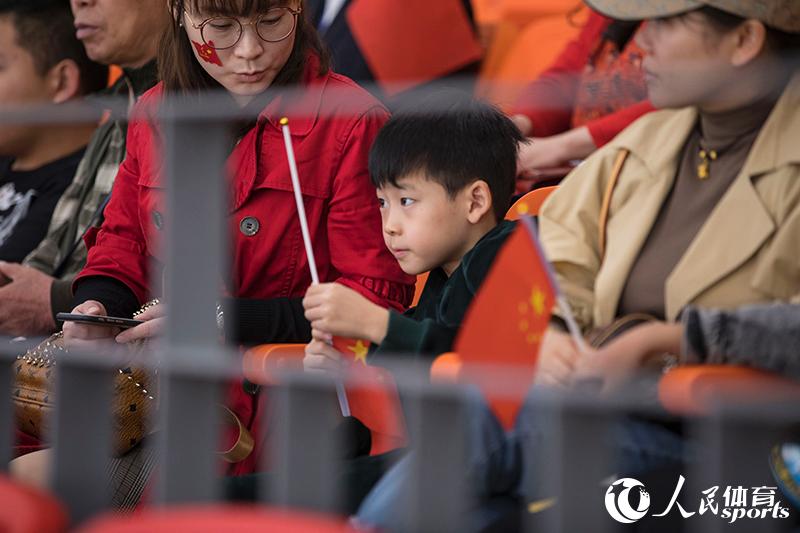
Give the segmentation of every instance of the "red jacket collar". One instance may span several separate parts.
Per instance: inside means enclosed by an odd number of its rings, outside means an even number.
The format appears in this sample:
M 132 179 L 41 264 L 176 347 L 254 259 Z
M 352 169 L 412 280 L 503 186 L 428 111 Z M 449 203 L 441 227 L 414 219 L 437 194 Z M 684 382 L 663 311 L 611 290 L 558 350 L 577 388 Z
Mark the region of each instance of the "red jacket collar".
M 260 114 L 275 130 L 280 130 L 280 120 L 285 117 L 289 119 L 289 127 L 293 136 L 304 136 L 309 134 L 317 120 L 322 102 L 322 96 L 330 76 L 330 72 L 319 74 L 320 60 L 316 55 L 310 53 L 305 63 L 305 69 L 301 83 L 290 89 L 291 95 L 282 94 L 271 100 Z

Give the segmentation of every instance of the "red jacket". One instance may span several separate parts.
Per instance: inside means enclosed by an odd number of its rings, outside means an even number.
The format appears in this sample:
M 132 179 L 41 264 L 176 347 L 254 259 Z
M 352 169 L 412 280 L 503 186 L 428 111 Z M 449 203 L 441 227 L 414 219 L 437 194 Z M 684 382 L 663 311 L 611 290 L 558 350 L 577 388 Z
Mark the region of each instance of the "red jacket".
M 331 73 L 318 76 L 316 61 L 308 61 L 305 79 L 306 93 L 296 102 L 279 96 L 261 112 L 257 125 L 243 137 L 228 159 L 231 187 L 230 230 L 233 251 L 230 290 L 234 297 L 251 298 L 302 297 L 311 281 L 296 210 L 282 133 L 277 122 L 285 115 L 289 118 L 300 178 L 320 279 L 345 283 L 374 301 L 401 310 L 410 303 L 414 289 L 412 277 L 404 274 L 385 246 L 375 192 L 367 173 L 368 152 L 376 135 L 389 116 L 387 110 L 369 94 L 347 78 Z M 162 227 L 164 203 L 159 157 L 151 155 L 158 151 L 152 125 L 143 120 L 134 120 L 129 127 L 126 159 L 121 166 L 103 224 L 89 250 L 87 264 L 77 279 L 93 276 L 107 276 L 123 282 L 142 302 L 150 298 L 148 269 L 151 258 L 160 259 L 157 241 Z M 241 382 L 232 386 L 228 404 L 244 423 L 254 420 L 259 400 L 244 392 Z M 160 83 L 140 99 L 138 117 L 155 110 L 164 90 Z M 239 226 L 245 217 L 256 217 L 261 227 L 254 236 L 245 236 Z M 246 473 L 254 470 L 256 452 L 233 468 L 231 473 Z M 257 443 L 261 440 L 258 430 L 250 425 Z
M 638 84 L 641 89 L 641 99 L 633 99 L 625 104 L 614 102 L 610 112 L 581 124 L 575 124 L 576 108 L 581 103 L 579 93 L 582 89 L 584 72 L 590 72 L 603 41 L 603 34 L 613 20 L 592 11 L 581 33 L 566 46 L 551 66 L 529 85 L 514 107 L 513 112 L 525 115 L 533 122 L 532 136 L 545 137 L 565 132 L 575 126 L 586 125 L 597 147 L 603 146 L 639 117 L 653 109 L 647 97 L 642 73 L 625 81 L 630 84 Z M 636 47 L 632 38 L 625 50 Z M 612 71 L 608 76 L 620 74 Z M 613 70 L 617 65 L 609 67 Z

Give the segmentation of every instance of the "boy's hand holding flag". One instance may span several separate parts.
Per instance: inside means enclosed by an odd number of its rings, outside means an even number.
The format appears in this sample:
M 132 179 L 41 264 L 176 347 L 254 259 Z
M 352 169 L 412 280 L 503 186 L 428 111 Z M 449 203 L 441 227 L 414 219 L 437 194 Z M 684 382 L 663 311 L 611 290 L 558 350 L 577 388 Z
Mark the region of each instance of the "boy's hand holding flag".
M 388 328 L 389 311 L 372 302 L 357 292 L 339 283 L 324 283 L 309 287 L 303 300 L 306 318 L 311 324 L 316 338 L 330 342 L 332 334 L 344 337 L 358 338 L 377 344 L 383 341 Z

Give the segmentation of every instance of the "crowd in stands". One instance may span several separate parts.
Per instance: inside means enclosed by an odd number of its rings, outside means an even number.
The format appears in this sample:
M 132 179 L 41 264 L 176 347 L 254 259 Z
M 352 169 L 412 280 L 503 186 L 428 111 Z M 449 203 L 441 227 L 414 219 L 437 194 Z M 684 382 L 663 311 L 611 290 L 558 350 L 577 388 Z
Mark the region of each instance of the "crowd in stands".
M 336 374 L 348 362 L 335 338 L 360 339 L 369 344 L 368 363 L 383 357 L 429 361 L 453 349 L 461 324 L 503 245 L 520 224 L 505 217 L 515 198 L 545 183 L 559 185 L 538 213 L 538 237 L 567 306 L 556 307 L 536 354 L 536 376 L 513 429 L 503 428 L 481 397 L 470 404 L 468 485 L 475 493 L 475 529 L 487 521 L 489 499 L 529 502 L 540 496 L 524 492 L 536 474 L 525 454 L 538 447 L 549 431 L 535 418 L 536 389 L 566 390 L 599 380 L 599 395 L 612 395 L 637 383 L 648 370 L 700 364 L 745 365 L 800 380 L 800 261 L 796 250 L 800 235 L 800 7 L 795 0 L 643 2 L 588 0 L 578 8 L 585 14 L 549 67 L 527 82 L 514 106 L 498 106 L 467 93 L 457 81 L 480 72 L 478 56 L 427 57 L 417 79 L 397 90 L 391 75 L 403 47 L 368 48 L 379 36 L 364 29 L 365 9 L 381 10 L 381 0 L 168 0 L 63 0 L 0 0 L 0 107 L 57 105 L 102 95 L 128 99 L 128 117 L 99 118 L 91 124 L 4 126 L 0 132 L 0 335 L 39 337 L 62 331 L 67 348 L 84 349 L 158 338 L 165 330 L 168 305 L 157 301 L 136 317 L 145 323 L 127 330 L 56 320 L 58 312 L 126 317 L 162 294 L 164 227 L 169 221 L 160 153 L 164 132 L 157 116 L 167 98 L 189 96 L 200 103 L 221 93 L 256 118 L 237 122 L 228 156 L 230 271 L 216 316 L 235 325 L 223 330 L 227 343 L 244 347 L 270 343 L 303 343 L 305 371 Z M 413 443 L 407 448 L 346 459 L 339 475 L 354 488 L 348 510 L 361 525 L 401 531 Z M 632 416 L 614 430 L 618 471 L 634 473 L 692 462 L 682 433 L 668 424 Z M 254 448 L 224 468 L 230 498 L 251 500 L 268 467 L 257 463 L 268 434 L 260 414 L 270 407 L 268 395 L 240 379 L 229 385 L 224 403 L 253 437 Z M 447 26 L 437 38 L 478 50 L 487 35 L 478 0 L 453 0 Z M 27 483 L 46 487 L 51 454 L 46 441 L 17 429 L 13 475 Z M 297 214 L 281 120 L 289 119 L 315 260 L 311 266 Z M 143 468 L 133 485 L 128 477 L 110 480 L 119 507 L 137 507 L 153 471 Z M 114 460 L 118 473 L 155 460 L 146 440 Z M 608 329 L 610 341 L 585 348 L 570 329 L 573 319 L 584 335 Z M 428 279 L 413 308 L 416 278 Z M 109 84 L 110 65 L 121 67 L 122 75 Z M 576 2 L 564 2 L 563 18 L 572 17 Z M 427 15 L 417 8 L 400 26 Z M 299 88 L 299 99 L 273 90 Z M 420 90 L 433 83 L 462 89 Z

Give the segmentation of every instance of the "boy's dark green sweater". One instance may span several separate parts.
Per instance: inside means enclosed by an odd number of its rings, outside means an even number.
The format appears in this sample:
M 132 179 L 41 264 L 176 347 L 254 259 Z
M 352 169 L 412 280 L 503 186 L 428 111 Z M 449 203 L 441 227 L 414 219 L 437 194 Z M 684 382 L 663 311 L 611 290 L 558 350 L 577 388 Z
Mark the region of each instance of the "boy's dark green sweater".
M 383 342 L 374 349 L 372 354 L 381 356 L 391 354 L 404 355 L 413 354 L 431 358 L 452 350 L 455 339 L 466 312 L 494 261 L 495 257 L 516 226 L 515 222 L 503 221 L 483 236 L 471 250 L 465 254 L 459 265 L 449 278 L 441 267 L 431 271 L 417 306 L 401 314 L 391 311 L 387 334 Z

